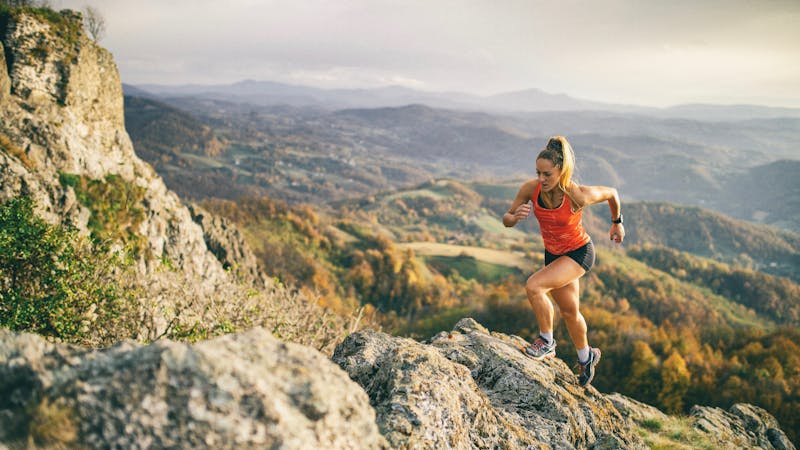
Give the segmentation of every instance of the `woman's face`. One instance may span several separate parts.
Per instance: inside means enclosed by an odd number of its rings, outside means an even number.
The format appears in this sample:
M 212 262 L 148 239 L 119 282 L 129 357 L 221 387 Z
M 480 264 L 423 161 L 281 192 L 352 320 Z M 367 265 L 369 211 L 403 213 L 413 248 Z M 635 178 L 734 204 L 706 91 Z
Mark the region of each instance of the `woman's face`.
M 559 178 L 561 174 L 561 169 L 554 165 L 552 161 L 540 158 L 536 160 L 536 170 L 538 179 L 543 191 L 548 192 L 555 188 L 558 184 Z

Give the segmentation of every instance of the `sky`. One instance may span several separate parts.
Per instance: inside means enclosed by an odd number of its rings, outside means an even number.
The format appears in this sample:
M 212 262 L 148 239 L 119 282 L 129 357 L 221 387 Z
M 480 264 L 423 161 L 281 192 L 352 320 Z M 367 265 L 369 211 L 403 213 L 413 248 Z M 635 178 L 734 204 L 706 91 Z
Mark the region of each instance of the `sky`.
M 226 84 L 248 79 L 333 88 L 370 88 L 392 85 L 428 91 L 454 91 L 486 95 L 536 88 L 546 92 L 597 101 L 663 107 L 686 103 L 751 104 L 800 108 L 800 0 L 262 0 L 49 0 L 53 7 L 81 10 L 92 5 L 106 21 L 106 33 L 99 43 L 112 52 L 125 84 Z

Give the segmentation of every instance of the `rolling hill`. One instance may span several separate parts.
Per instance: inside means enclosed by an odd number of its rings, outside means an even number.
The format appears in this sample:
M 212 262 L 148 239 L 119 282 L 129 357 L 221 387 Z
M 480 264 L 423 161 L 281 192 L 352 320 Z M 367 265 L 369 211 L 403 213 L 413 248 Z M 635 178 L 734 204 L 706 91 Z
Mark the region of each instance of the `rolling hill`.
M 295 202 L 328 203 L 418 184 L 428 179 L 447 177 L 471 181 L 531 178 L 535 155 L 554 129 L 570 138 L 578 157 L 577 178 L 582 183 L 618 186 L 625 201 L 658 201 L 709 208 L 742 219 L 798 231 L 796 183 L 797 155 L 796 142 L 800 141 L 800 120 L 788 118 L 719 122 L 654 117 L 597 111 L 532 113 L 505 115 L 438 109 L 420 105 L 373 109 L 349 109 L 332 111 L 311 107 L 265 106 L 189 97 L 166 99 L 165 114 L 183 113 L 182 119 L 163 120 L 175 126 L 161 126 L 152 101 L 140 109 L 131 97 L 126 112 L 129 131 L 138 151 L 154 166 L 178 159 L 181 164 L 171 164 L 167 180 L 171 188 L 189 198 L 203 197 L 192 191 L 220 192 L 223 197 L 234 199 L 241 195 L 263 195 Z M 196 137 L 208 136 L 209 128 L 222 146 L 214 156 L 176 149 L 164 143 L 187 141 L 191 149 L 207 145 Z

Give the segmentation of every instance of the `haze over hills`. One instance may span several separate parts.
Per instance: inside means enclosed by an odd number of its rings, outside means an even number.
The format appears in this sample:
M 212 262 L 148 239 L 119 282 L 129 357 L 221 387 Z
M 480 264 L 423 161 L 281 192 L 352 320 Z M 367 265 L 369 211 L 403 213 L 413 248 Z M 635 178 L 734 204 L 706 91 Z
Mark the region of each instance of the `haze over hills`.
M 535 89 L 501 93 L 485 96 L 459 92 L 435 92 L 423 91 L 397 86 L 368 89 L 328 89 L 266 81 L 246 80 L 231 84 L 209 85 L 160 85 L 156 84 L 124 85 L 126 95 L 141 95 L 141 91 L 160 98 L 179 97 L 194 97 L 246 103 L 262 106 L 278 105 L 311 106 L 333 109 L 352 108 L 376 108 L 423 104 L 438 108 L 484 111 L 497 113 L 555 111 L 601 111 L 647 115 L 665 118 L 682 118 L 709 121 L 724 121 L 787 117 L 800 119 L 800 109 L 742 105 L 683 104 L 665 108 L 656 108 L 625 104 L 599 102 L 576 98 L 565 94 L 554 94 Z
M 800 133 L 800 119 L 781 118 L 720 122 L 665 118 L 601 111 L 508 113 L 504 114 L 435 108 L 419 104 L 396 107 L 331 110 L 312 106 L 264 106 L 189 96 L 149 100 L 153 108 L 163 101 L 162 109 L 212 128 L 227 145 L 211 159 L 195 156 L 190 149 L 151 160 L 152 164 L 167 164 L 166 178 L 180 175 L 194 177 L 201 173 L 228 198 L 259 191 L 273 197 L 296 201 L 327 202 L 420 183 L 427 179 L 445 176 L 468 180 L 481 179 L 505 180 L 532 177 L 534 156 L 554 130 L 568 137 L 577 153 L 579 182 L 617 186 L 625 200 L 663 201 L 711 208 L 734 217 L 798 231 L 796 171 Z M 142 153 L 150 150 L 142 135 L 136 129 L 130 133 Z M 168 135 L 181 130 L 162 130 L 165 135 L 148 138 L 164 142 L 181 141 Z M 128 106 L 129 120 L 141 124 L 136 107 Z M 782 202 L 763 202 L 776 193 L 781 193 Z M 188 141 L 194 132 L 184 129 Z M 168 163 L 178 157 L 182 164 Z M 238 183 L 225 183 L 233 177 Z

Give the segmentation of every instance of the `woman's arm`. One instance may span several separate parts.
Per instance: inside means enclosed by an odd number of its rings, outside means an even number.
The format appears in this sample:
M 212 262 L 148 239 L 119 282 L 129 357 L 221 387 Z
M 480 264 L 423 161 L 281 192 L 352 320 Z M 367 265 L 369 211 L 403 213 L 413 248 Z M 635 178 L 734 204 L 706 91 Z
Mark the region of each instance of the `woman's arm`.
M 539 181 L 535 179 L 525 183 L 518 192 L 517 195 L 508 211 L 503 215 L 502 220 L 503 224 L 507 227 L 514 227 L 519 221 L 524 220 L 530 215 L 532 208 L 528 202 L 532 196 Z
M 620 243 L 624 240 L 625 232 L 622 223 L 621 203 L 618 192 L 615 188 L 600 186 L 581 186 L 573 185 L 570 190 L 572 196 L 581 207 L 590 205 L 606 201 L 608 202 L 611 214 L 612 222 L 610 233 L 611 240 Z

